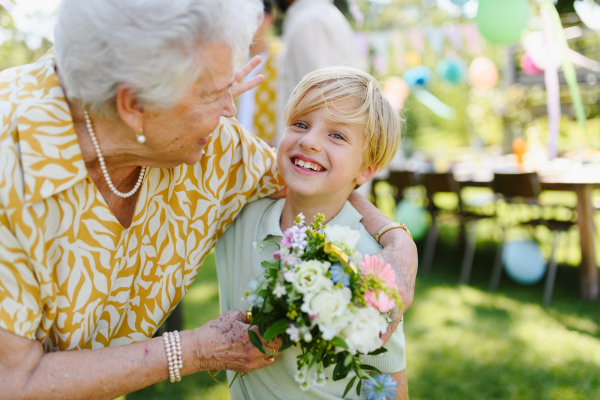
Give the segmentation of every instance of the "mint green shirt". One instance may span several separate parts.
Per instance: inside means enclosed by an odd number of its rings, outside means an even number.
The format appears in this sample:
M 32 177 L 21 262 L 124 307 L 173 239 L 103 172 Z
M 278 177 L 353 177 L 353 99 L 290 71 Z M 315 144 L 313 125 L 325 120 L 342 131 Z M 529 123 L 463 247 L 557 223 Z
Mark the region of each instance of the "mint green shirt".
M 221 314 L 235 308 L 243 312 L 250 308 L 250 304 L 243 299 L 248 283 L 263 274 L 262 261 L 271 260 L 277 246 L 270 246 L 261 253 L 252 245 L 268 239 L 278 242 L 284 237 L 280 227 L 280 221 L 286 199 L 276 200 L 265 198 L 246 205 L 238 216 L 219 240 L 216 246 L 216 264 L 218 276 Z M 297 369 L 296 358 L 300 353 L 300 347 L 293 346 L 282 353 L 273 365 L 238 377 L 230 390 L 232 400 L 255 400 L 278 399 L 284 400 L 307 399 L 329 400 L 342 398 L 345 387 L 354 375 L 350 373 L 346 379 L 335 382 L 331 379 L 334 366 L 325 370 L 329 379 L 323 388 L 311 385 L 307 392 L 302 392 L 294 379 Z M 376 367 L 383 372 L 390 373 L 402 371 L 406 365 L 403 326 L 402 321 L 396 331 L 385 346 L 389 351 L 379 356 L 362 356 L 361 361 Z M 361 237 L 356 250 L 365 254 L 375 254 L 382 249 L 359 221 L 363 218 L 348 201 L 342 209 L 327 225 L 347 226 L 360 232 Z M 353 387 L 345 399 L 365 399 L 364 393 L 360 398 Z M 228 370 L 227 374 L 229 383 L 236 374 Z M 309 384 L 312 382 L 314 371 L 309 372 Z

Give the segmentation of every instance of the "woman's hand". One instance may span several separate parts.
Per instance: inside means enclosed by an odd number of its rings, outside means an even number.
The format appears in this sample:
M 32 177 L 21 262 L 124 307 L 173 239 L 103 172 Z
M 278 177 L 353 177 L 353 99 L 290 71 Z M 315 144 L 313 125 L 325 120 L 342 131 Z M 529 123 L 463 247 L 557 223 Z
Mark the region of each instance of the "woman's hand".
M 273 356 L 261 353 L 250 341 L 247 330 L 249 326 L 249 322 L 245 314 L 238 310 L 230 310 L 230 311 L 194 330 L 197 346 L 198 370 L 229 370 L 242 373 L 263 368 L 273 364 L 277 355 Z M 276 353 L 281 346 L 281 341 L 277 339 L 264 345 L 267 349 Z
M 250 90 L 262 83 L 265 79 L 263 75 L 258 75 L 247 81 L 243 82 L 242 81 L 246 76 L 260 64 L 262 60 L 260 56 L 255 56 L 243 67 L 237 71 L 234 77 L 234 81 L 231 87 L 231 93 L 233 98 L 234 98 L 249 90 Z

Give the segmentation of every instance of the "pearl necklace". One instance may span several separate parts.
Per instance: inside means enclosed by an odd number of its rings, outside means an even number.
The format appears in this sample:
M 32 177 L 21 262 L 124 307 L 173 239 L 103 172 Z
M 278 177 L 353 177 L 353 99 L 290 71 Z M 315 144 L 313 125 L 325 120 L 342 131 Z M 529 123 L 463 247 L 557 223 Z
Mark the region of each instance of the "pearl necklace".
M 137 192 L 141 185 L 146 171 L 146 167 L 142 167 L 139 177 L 134 187 L 130 192 L 124 193 L 117 190 L 112 181 L 108 173 L 100 147 L 94 132 L 90 118 L 87 110 L 84 110 L 85 117 L 88 131 L 95 148 L 100 164 L 101 169 L 104 177 L 109 187 L 114 194 L 122 198 L 127 198 L 132 196 Z

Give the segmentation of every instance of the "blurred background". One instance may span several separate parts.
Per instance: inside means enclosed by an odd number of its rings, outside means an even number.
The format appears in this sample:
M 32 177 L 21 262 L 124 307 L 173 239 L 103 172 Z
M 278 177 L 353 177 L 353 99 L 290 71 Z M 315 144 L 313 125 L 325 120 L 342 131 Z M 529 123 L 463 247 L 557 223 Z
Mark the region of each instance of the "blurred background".
M 413 399 L 600 399 L 600 320 L 598 268 L 600 261 L 600 152 L 600 2 L 592 0 L 561 0 L 549 2 L 518 0 L 334 0 L 355 34 L 347 39 L 360 67 L 380 79 L 390 101 L 405 120 L 402 145 L 391 166 L 376 176 L 364 192 L 386 215 L 409 226 L 419 249 L 420 263 L 414 302 L 405 315 L 409 392 Z M 59 0 L 20 0 L 10 13 L 0 7 L 0 70 L 32 62 L 52 47 L 54 19 Z M 190 330 L 219 315 L 217 278 L 211 253 L 180 307 L 176 323 Z M 223 372 L 215 383 L 206 373 L 198 373 L 175 385 L 163 382 L 124 397 L 128 399 L 229 399 Z M 240 101 L 238 119 L 265 140 L 275 143 L 276 83 L 267 84 L 270 94 L 259 91 Z M 286 15 L 271 2 L 265 2 L 268 22 L 260 39 L 270 44 L 252 49 L 252 53 L 270 55 L 261 72 L 276 81 L 286 43 Z

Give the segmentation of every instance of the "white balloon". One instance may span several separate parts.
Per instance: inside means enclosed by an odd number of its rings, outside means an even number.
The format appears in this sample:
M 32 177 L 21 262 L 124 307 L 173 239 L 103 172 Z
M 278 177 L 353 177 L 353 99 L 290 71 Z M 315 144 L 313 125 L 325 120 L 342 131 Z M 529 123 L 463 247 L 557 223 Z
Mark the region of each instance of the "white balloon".
M 537 67 L 545 71 L 548 66 L 552 65 L 556 68 L 562 65 L 563 58 L 560 47 L 555 43 L 549 51 L 544 35 L 542 31 L 536 31 L 525 36 L 522 40 L 522 44 L 527 53 L 529 54 Z
M 583 23 L 589 28 L 596 31 L 600 30 L 600 5 L 596 3 L 592 0 L 580 0 L 574 2 L 574 7 L 577 14 L 580 18 Z

